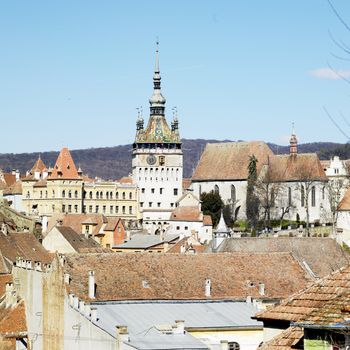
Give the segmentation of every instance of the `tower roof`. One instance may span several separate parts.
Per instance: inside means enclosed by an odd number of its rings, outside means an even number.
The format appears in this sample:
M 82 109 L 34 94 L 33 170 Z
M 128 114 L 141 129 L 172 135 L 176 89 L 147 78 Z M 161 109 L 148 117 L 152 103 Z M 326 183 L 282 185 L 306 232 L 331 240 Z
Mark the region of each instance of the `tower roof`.
M 40 172 L 40 173 L 46 170 L 47 170 L 47 169 L 40 156 L 40 154 L 37 160 L 32 168 L 30 172 L 32 173 L 36 172 Z
M 161 79 L 159 65 L 159 55 L 158 42 L 157 42 L 155 66 L 153 78 L 153 93 L 149 100 L 150 106 L 150 117 L 146 129 L 143 129 L 143 119 L 141 120 L 139 114 L 137 124 L 136 143 L 181 143 L 181 142 L 178 130 L 178 123 L 176 120 L 176 126 L 171 128 L 169 126 L 164 115 L 166 99 L 164 97 L 161 92 Z
M 53 179 L 59 178 L 66 179 L 82 179 L 79 175 L 72 157 L 70 152 L 67 148 L 63 148 L 60 153 L 57 159 L 51 175 L 50 178 Z

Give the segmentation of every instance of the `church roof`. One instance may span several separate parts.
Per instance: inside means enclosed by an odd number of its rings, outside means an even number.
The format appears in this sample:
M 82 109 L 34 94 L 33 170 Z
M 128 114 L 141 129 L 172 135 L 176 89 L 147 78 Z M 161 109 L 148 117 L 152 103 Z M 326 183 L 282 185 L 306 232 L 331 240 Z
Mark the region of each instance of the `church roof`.
M 70 152 L 67 148 L 63 148 L 60 153 L 56 161 L 56 163 L 54 167 L 50 176 L 50 179 L 55 179 L 59 178 L 64 179 L 70 179 L 72 180 L 77 179 L 81 179 L 81 176 L 79 176 L 78 172 Z
M 273 156 L 273 153 L 266 143 L 259 141 L 254 141 L 250 142 L 231 142 L 207 144 L 194 173 L 192 181 L 226 180 L 246 180 L 248 176 L 248 166 L 250 156 L 255 155 L 258 161 L 257 164 L 257 170 L 260 171 L 262 165 L 267 164 L 268 157 Z

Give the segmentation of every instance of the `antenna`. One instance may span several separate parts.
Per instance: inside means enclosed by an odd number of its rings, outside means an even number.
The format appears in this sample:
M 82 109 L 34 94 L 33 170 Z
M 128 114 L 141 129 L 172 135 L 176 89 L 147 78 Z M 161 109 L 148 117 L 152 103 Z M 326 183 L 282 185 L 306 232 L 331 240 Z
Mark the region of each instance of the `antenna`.
M 140 115 L 142 119 L 143 116 L 143 107 L 141 106 L 139 107 L 140 111 Z

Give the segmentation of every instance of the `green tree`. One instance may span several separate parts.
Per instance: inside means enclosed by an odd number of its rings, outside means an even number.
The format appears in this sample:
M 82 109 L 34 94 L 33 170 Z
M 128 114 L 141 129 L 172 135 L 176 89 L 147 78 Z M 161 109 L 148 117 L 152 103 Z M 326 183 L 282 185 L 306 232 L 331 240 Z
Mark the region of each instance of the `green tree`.
M 213 225 L 213 227 L 215 227 L 219 221 L 221 213 L 222 208 L 223 210 L 224 204 L 219 193 L 214 191 L 210 191 L 212 192 L 206 193 L 207 192 L 202 193 L 200 198 L 202 202 L 202 210 L 205 216 L 206 215 L 210 215 L 212 219 Z
M 247 186 L 246 205 L 246 214 L 249 226 L 255 229 L 258 223 L 259 215 L 259 200 L 256 194 L 257 174 L 257 165 L 258 159 L 253 155 L 249 157 L 248 172 Z

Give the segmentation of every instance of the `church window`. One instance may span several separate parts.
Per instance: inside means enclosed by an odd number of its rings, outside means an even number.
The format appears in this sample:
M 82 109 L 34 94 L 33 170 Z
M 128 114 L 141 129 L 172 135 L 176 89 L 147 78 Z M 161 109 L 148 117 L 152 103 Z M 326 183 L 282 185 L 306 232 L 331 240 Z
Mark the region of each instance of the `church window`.
M 75 198 L 78 198 L 78 191 L 76 190 L 74 194 Z
M 288 187 L 288 206 L 291 207 L 292 205 L 292 191 L 291 187 Z
M 122 198 L 125 199 L 126 197 L 125 192 L 122 193 Z
M 91 190 L 89 193 L 89 198 L 92 199 L 93 198 L 93 194 Z
M 312 186 L 311 191 L 311 204 L 314 208 L 316 205 L 316 193 L 315 186 Z
M 322 191 L 322 198 L 324 201 L 325 197 L 325 186 L 323 186 Z
M 122 206 L 122 213 L 125 214 L 126 212 L 126 207 L 124 206 Z
M 228 345 L 228 349 L 231 350 L 240 350 L 240 346 L 239 343 L 235 342 L 229 342 Z
M 202 189 L 200 184 L 199 186 L 199 197 L 200 197 L 202 193 Z
M 219 189 L 218 185 L 215 185 L 214 188 L 214 192 L 218 194 L 219 194 Z
M 129 199 L 132 200 L 132 192 L 130 192 L 129 195 Z
M 231 185 L 231 198 L 233 205 L 236 201 L 236 189 L 234 185 Z
M 305 205 L 305 190 L 303 184 L 301 187 L 301 207 L 304 207 Z
M 74 209 L 75 213 L 78 213 L 78 205 L 74 205 Z
M 129 206 L 129 214 L 132 214 L 133 210 L 132 212 L 132 206 Z
M 65 190 L 63 190 L 62 193 L 62 198 L 65 198 Z
M 68 192 L 68 198 L 72 198 L 72 193 L 70 189 Z
M 176 188 L 174 188 L 173 192 L 174 190 L 174 194 L 175 196 L 178 195 L 178 189 Z

